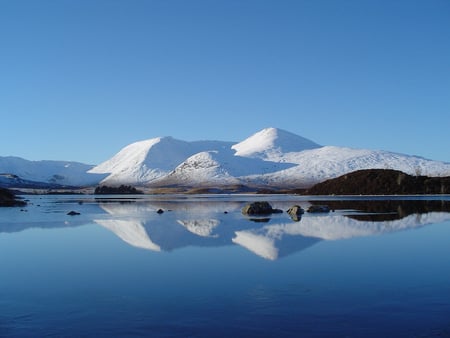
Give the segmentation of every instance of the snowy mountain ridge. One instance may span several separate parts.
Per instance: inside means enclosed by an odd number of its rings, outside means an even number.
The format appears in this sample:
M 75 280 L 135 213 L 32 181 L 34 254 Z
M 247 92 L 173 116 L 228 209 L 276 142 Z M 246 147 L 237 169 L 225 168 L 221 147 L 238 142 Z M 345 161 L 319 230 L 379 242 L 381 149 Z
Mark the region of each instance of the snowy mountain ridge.
M 29 181 L 68 186 L 84 186 L 95 185 L 101 180 L 105 178 L 106 174 L 95 174 L 87 172 L 95 166 L 77 162 L 65 161 L 52 161 L 48 160 L 38 161 L 31 161 L 16 157 L 11 156 L 5 157 L 0 157 L 0 176 L 0 182 L 7 182 L 18 178 Z M 15 177 L 10 175 L 18 176 Z
M 309 187 L 324 180 L 337 177 L 350 172 L 362 169 L 392 169 L 399 170 L 411 175 L 440 176 L 450 176 L 450 163 L 427 160 L 421 157 L 406 155 L 385 151 L 328 146 L 322 146 L 312 141 L 284 130 L 273 128 L 266 128 L 256 133 L 239 143 L 235 143 L 215 141 L 187 142 L 169 138 L 159 138 L 157 142 L 150 140 L 145 143 L 136 143 L 126 147 L 111 159 L 94 168 L 89 172 L 110 174 L 101 183 L 106 184 L 128 184 L 154 186 L 221 186 L 233 184 L 279 187 Z M 135 156 L 146 153 L 145 158 Z M 164 141 L 168 144 L 164 147 L 160 144 Z M 137 147 L 141 151 L 133 151 Z M 145 146 L 143 152 L 140 146 Z
M 287 154 L 300 152 L 304 150 L 311 149 L 320 148 L 321 146 L 305 138 L 283 130 L 274 128 L 266 128 L 256 133 L 243 141 L 232 146 L 231 148 L 236 151 L 235 155 L 237 156 L 259 158 L 266 160 L 277 162 Z
M 312 141 L 287 131 L 275 128 L 266 128 L 237 143 L 221 141 L 188 141 L 178 140 L 172 137 L 159 137 L 132 143 L 123 148 L 111 158 L 96 166 L 73 162 L 53 161 L 30 161 L 13 157 L 0 157 L 0 174 L 15 175 L 27 180 L 72 186 L 115 185 L 123 184 L 152 187 L 177 186 L 206 187 L 216 187 L 232 185 L 261 186 L 287 188 L 307 188 L 317 183 L 361 169 L 395 169 L 411 175 L 438 176 L 450 176 L 450 163 L 429 160 L 419 157 L 378 150 L 359 149 L 331 146 L 322 146 Z

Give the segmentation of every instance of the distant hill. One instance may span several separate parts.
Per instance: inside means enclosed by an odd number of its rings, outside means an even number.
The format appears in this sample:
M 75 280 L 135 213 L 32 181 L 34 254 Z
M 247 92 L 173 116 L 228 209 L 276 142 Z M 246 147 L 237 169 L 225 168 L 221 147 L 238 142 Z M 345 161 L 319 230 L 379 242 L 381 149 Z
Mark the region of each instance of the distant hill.
M 311 188 L 305 191 L 305 194 L 316 195 L 328 195 L 332 194 L 341 195 L 389 195 L 422 194 L 450 194 L 450 177 L 439 177 L 413 176 L 397 170 L 377 169 L 370 169 L 368 170 L 360 170 L 332 179 L 316 184 Z

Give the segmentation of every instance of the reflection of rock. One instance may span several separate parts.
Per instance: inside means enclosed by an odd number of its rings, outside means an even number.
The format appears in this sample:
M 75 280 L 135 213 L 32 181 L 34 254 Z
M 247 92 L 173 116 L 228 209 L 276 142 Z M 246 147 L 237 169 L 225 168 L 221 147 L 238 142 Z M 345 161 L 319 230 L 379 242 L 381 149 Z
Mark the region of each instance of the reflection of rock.
M 198 235 L 202 237 L 217 237 L 217 235 L 212 235 L 214 228 L 216 228 L 220 223 L 221 222 L 215 219 L 207 219 L 205 220 L 178 220 L 178 223 L 182 225 L 188 230 L 192 233 Z
M 327 213 L 331 210 L 330 209 L 327 205 L 312 205 L 308 208 L 307 212 L 312 213 Z
M 249 218 L 250 221 L 257 223 L 268 223 L 271 219 L 272 218 L 262 217 L 258 218 L 254 217 L 253 218 Z
M 150 250 L 155 251 L 161 251 L 161 247 L 152 242 L 145 229 L 139 220 L 95 220 L 96 223 L 106 228 L 116 234 L 120 238 L 124 241 L 133 246 Z
M 350 199 L 339 200 L 339 199 L 314 202 L 316 201 L 309 202 L 314 205 L 321 204 L 326 204 L 333 210 L 357 210 L 365 213 L 348 216 L 363 221 L 388 221 L 402 218 L 412 214 L 421 214 L 433 212 L 450 212 L 450 200 L 420 200 L 408 200 L 396 198 L 392 198 L 388 200 Z

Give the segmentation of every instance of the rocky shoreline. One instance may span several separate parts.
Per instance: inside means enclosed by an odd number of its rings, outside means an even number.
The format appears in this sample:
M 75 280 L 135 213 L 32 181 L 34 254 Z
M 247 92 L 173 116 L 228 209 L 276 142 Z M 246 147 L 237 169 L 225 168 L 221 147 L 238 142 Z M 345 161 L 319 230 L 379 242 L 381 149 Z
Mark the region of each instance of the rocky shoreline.
M 21 206 L 25 206 L 26 202 L 16 197 L 14 193 L 13 192 L 9 190 L 4 188 L 0 188 L 0 207 L 8 207 Z

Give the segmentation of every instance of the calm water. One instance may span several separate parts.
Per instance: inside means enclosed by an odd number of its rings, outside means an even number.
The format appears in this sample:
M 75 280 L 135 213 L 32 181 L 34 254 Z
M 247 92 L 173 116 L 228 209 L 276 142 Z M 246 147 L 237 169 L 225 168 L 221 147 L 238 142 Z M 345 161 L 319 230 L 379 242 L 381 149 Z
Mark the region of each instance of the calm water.
M 30 196 L 30 205 L 25 208 L 0 208 L 0 336 L 12 337 L 75 336 L 228 337 L 450 337 L 450 197 L 396 199 L 392 198 L 353 198 L 326 200 L 284 196 L 168 196 L 159 198 L 144 196 L 96 199 L 91 196 Z M 327 204 L 335 210 L 328 214 L 305 214 L 300 220 L 293 220 L 285 213 L 266 218 L 250 219 L 239 213 L 246 201 L 265 200 L 284 210 L 297 203 L 306 208 L 311 204 Z M 67 216 L 70 210 L 80 212 L 79 216 Z M 160 207 L 165 213 L 155 213 Z

